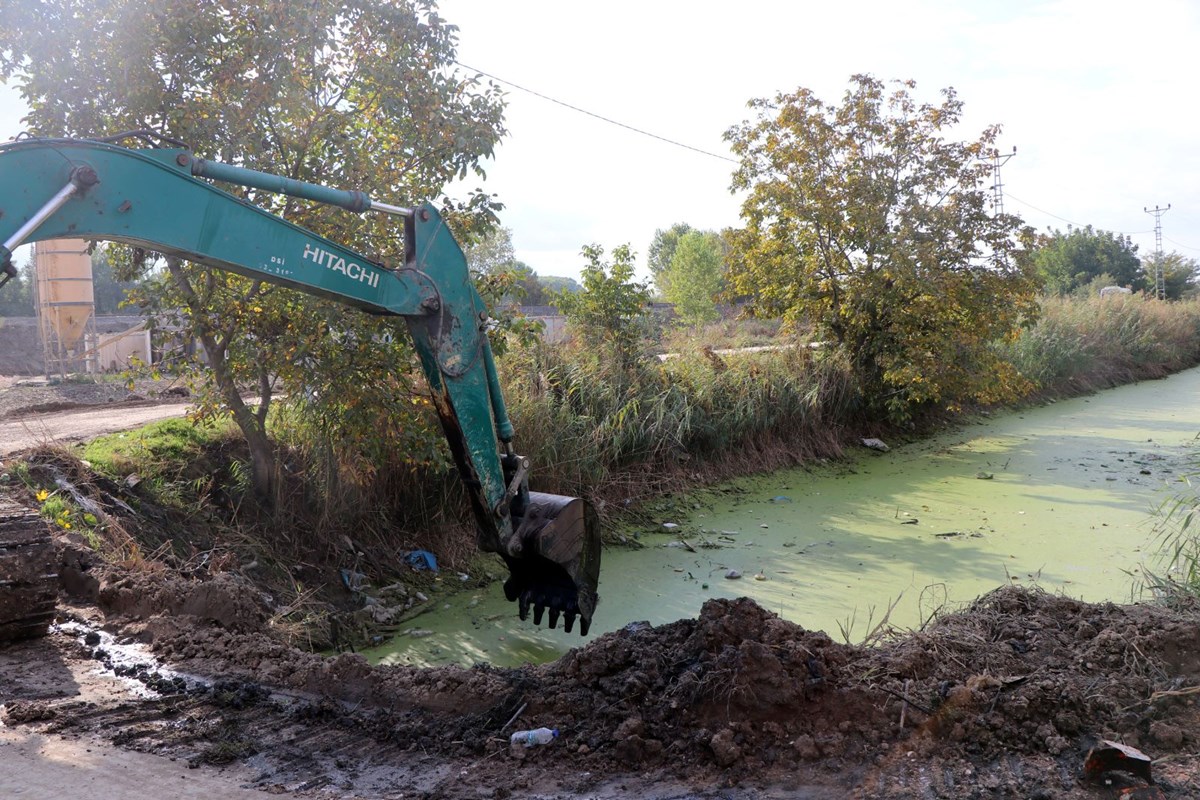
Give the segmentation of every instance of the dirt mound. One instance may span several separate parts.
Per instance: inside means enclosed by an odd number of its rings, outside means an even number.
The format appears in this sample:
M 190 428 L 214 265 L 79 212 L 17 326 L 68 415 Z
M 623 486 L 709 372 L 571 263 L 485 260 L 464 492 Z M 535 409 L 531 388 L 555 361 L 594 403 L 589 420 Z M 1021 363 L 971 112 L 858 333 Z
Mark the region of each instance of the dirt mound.
M 705 783 L 766 783 L 825 788 L 816 796 L 903 797 L 1090 797 L 1078 778 L 1085 754 L 1101 738 L 1123 741 L 1169 761 L 1155 770 L 1179 796 L 1195 796 L 1200 787 L 1189 766 L 1200 728 L 1191 688 L 1200 683 L 1200 614 L 1143 606 L 1091 605 L 1030 590 L 1003 588 L 918 633 L 877 648 L 850 647 L 787 622 L 746 599 L 709 601 L 698 618 L 655 628 L 640 623 L 604 636 L 550 665 L 510 670 L 442 668 L 427 670 L 370 666 L 355 654 L 326 659 L 271 643 L 268 636 L 161 621 L 151 628 L 159 654 L 189 669 L 303 692 L 308 723 L 353 727 L 364 739 L 448 757 L 508 757 L 505 736 L 517 727 L 553 726 L 562 732 L 554 746 L 529 751 L 524 770 L 600 775 L 639 773 Z
M 160 616 L 190 618 L 231 631 L 254 631 L 263 629 L 267 618 L 267 606 L 252 583 L 233 573 L 206 574 L 204 578 L 185 578 L 159 571 L 135 572 L 114 572 L 108 578 L 99 582 L 98 604 L 106 613 L 139 620 Z

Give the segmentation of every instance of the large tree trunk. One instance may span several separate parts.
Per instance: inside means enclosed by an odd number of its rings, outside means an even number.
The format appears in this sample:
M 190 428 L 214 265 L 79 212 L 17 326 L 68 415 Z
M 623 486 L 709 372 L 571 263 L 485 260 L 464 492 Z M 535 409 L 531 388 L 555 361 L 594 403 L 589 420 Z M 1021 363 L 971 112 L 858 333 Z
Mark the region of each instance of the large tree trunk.
M 244 402 L 228 358 L 228 346 L 233 336 L 238 335 L 237 327 L 231 323 L 219 328 L 206 317 L 203 300 L 183 270 L 179 259 L 167 258 L 168 268 L 177 285 L 188 300 L 192 332 L 201 343 L 221 401 L 228 407 L 235 422 L 242 432 L 250 451 L 252 487 L 261 502 L 273 507 L 277 498 L 278 480 L 276 449 L 266 432 L 265 421 L 271 398 L 271 383 L 266 373 L 259 373 L 260 406 L 256 413 Z M 246 299 L 250 301 L 260 288 L 262 283 L 256 283 Z
M 246 440 L 250 452 L 252 486 L 259 499 L 268 505 L 274 505 L 278 486 L 276 450 L 265 430 L 265 410 L 269 401 L 269 396 L 261 399 L 260 414 L 250 410 L 242 398 L 236 382 L 232 377 L 226 357 L 226 337 L 219 338 L 201 322 L 196 327 L 219 393 Z

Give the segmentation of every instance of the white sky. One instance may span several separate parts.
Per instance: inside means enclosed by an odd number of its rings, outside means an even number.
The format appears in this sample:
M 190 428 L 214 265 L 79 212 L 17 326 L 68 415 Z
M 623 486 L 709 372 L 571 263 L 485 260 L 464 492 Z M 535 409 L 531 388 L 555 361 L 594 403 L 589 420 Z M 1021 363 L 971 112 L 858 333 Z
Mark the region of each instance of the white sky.
M 460 28 L 460 62 L 582 108 L 705 150 L 728 155 L 722 132 L 749 116 L 746 101 L 803 86 L 836 103 L 853 73 L 866 72 L 883 79 L 915 78 L 919 100 L 937 101 L 939 88 L 954 86 L 965 103 L 964 140 L 992 122 L 1005 126 L 998 147 L 1019 152 L 1003 169 L 1007 208 L 1040 230 L 1073 222 L 1131 234 L 1142 256 L 1154 251 L 1153 219 L 1142 207 L 1173 205 L 1163 217 L 1164 250 L 1200 258 L 1200 149 L 1193 140 L 1200 121 L 1195 50 L 1200 38 L 1200 4 L 1189 0 L 1009 0 L 1005 2 L 952 0 L 861 0 L 843 3 L 753 0 L 732 3 L 630 0 L 585 3 L 557 0 L 441 0 L 440 14 Z M 517 256 L 541 274 L 578 276 L 583 244 L 632 244 L 642 262 L 655 230 L 679 222 L 712 229 L 739 225 L 738 200 L 727 191 L 733 164 L 656 141 L 508 87 L 507 136 L 480 186 L 498 194 L 507 207 L 501 221 L 512 230 Z M 0 141 L 19 132 L 20 107 L 12 90 L 0 87 Z

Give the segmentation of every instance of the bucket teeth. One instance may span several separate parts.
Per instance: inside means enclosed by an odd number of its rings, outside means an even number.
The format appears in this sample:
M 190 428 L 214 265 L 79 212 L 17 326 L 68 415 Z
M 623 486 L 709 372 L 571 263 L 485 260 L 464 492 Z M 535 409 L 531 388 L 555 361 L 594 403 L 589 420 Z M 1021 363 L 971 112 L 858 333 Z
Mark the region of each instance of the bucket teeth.
M 559 619 L 565 617 L 565 630 L 571 632 L 577 617 L 581 622 L 581 634 L 586 634 L 596 605 L 600 550 L 600 527 L 594 511 L 583 499 L 534 492 L 530 492 L 528 502 L 514 516 L 514 535 L 521 544 L 516 555 L 502 554 L 511 574 L 504 587 L 506 599 L 518 602 L 521 620 L 527 619 L 530 606 L 534 609 L 534 625 L 540 625 L 547 609 L 549 628 L 557 628 Z

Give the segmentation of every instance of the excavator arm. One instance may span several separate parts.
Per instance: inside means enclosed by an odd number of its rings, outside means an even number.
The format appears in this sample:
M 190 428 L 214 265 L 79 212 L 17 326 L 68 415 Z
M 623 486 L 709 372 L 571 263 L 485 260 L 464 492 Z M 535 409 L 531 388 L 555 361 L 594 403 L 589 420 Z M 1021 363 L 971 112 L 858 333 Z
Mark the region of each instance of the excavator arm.
M 577 618 L 585 635 L 595 610 L 600 556 L 599 519 L 587 501 L 528 490 L 529 460 L 513 452 L 513 427 L 507 416 L 486 331 L 488 310 L 472 283 L 463 253 L 434 206 L 426 204 L 410 209 L 380 204 L 359 191 L 339 190 L 200 159 L 185 149 L 134 150 L 91 140 L 29 139 L 0 146 L 0 275 L 12 274 L 11 252 L 23 243 L 62 237 L 117 241 L 345 303 L 371 314 L 402 317 L 407 324 L 453 457 L 468 493 L 482 551 L 499 553 L 510 570 L 505 596 L 518 603 L 522 620 L 532 606 L 536 625 L 547 609 L 552 629 L 562 614 L 568 633 Z M 379 210 L 404 218 L 405 263 L 394 270 L 223 191 L 202 178 L 231 182 L 336 205 L 355 212 Z

